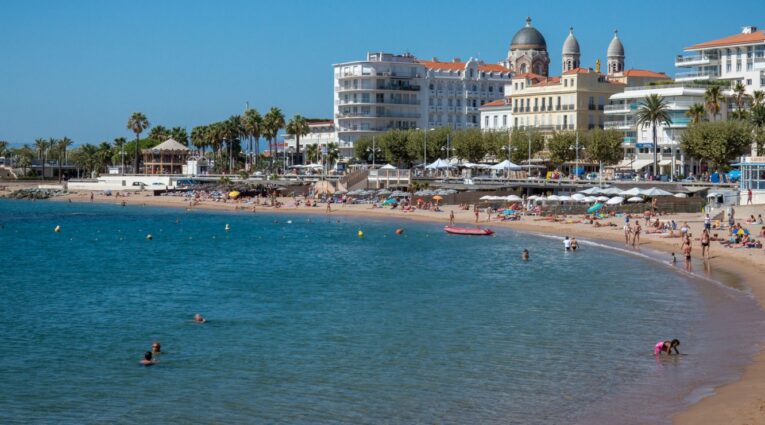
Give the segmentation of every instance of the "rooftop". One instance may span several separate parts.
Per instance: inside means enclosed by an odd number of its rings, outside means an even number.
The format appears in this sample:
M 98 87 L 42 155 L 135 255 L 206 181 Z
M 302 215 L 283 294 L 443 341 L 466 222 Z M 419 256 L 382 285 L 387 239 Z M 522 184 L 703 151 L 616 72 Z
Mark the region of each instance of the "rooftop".
M 701 43 L 685 48 L 685 50 L 694 50 L 717 47 L 732 46 L 744 44 L 750 44 L 754 43 L 765 42 L 765 31 L 755 30 L 747 33 L 746 28 L 744 32 L 722 38 Z
M 446 62 L 435 60 L 425 61 L 427 60 L 418 60 L 419 63 L 430 69 L 460 71 L 466 68 L 467 63 L 456 60 L 450 62 Z M 497 64 L 485 64 L 479 62 L 478 67 L 479 71 L 491 72 L 510 73 L 510 69 L 509 69 Z

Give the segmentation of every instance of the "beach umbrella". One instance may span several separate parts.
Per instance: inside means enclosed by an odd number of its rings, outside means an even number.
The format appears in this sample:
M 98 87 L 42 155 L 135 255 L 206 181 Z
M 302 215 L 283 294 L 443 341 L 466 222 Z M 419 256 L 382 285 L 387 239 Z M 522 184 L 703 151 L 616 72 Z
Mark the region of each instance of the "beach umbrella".
M 687 198 L 688 196 L 687 194 L 683 193 L 677 193 L 673 195 L 673 196 L 677 198 Z
M 384 170 L 396 170 L 396 167 L 390 164 L 386 164 L 379 169 Z
M 620 192 L 618 195 L 625 197 L 634 197 L 642 194 L 640 189 L 635 187 L 635 188 Z
M 521 167 L 513 163 L 508 160 L 504 160 L 504 161 L 490 167 L 491 170 L 519 170 L 522 168 Z
M 411 195 L 407 192 L 406 192 L 398 190 L 393 192 L 388 196 L 394 198 L 408 197 Z
M 572 199 L 576 201 L 582 201 L 585 197 L 585 195 L 580 193 L 576 193 L 571 196 Z
M 510 202 L 515 202 L 522 201 L 522 198 L 516 195 L 508 195 L 510 196 L 506 196 L 505 199 L 506 200 Z
M 622 191 L 622 190 L 616 187 L 610 187 L 604 189 L 600 191 L 601 194 L 606 195 L 619 195 Z
M 528 200 L 533 200 L 538 199 L 542 196 L 536 195 L 532 195 L 527 197 Z
M 487 195 L 485 196 L 483 196 L 479 199 L 482 200 L 489 200 L 494 197 Z
M 547 197 L 547 200 L 552 201 L 559 201 L 560 199 L 560 197 L 556 195 L 551 195 Z
M 441 196 L 451 195 L 457 193 L 457 191 L 453 189 L 438 189 L 433 193 L 436 195 L 443 195 Z
M 379 195 L 388 195 L 392 193 L 390 190 L 386 189 L 380 189 L 382 190 L 378 190 L 377 193 Z
M 431 196 L 435 194 L 432 190 L 426 189 L 424 190 L 422 190 L 415 192 L 416 197 L 417 196 Z
M 596 197 L 588 196 L 583 199 L 582 202 L 589 203 L 596 202 L 597 200 L 597 198 Z
M 712 192 L 707 195 L 707 198 L 712 198 L 722 195 L 716 192 Z
M 431 198 L 434 200 L 439 201 L 443 200 L 443 197 L 439 195 L 436 195 Z
M 586 195 L 592 195 L 598 193 L 600 189 L 597 187 L 592 187 L 585 190 L 580 191 L 579 193 Z
M 606 201 L 606 205 L 618 205 L 624 202 L 624 198 L 619 196 L 616 196 Z
M 636 196 L 632 197 L 631 196 L 628 200 L 627 198 L 627 202 L 635 203 L 639 203 L 644 202 L 643 198 Z
M 573 201 L 573 198 L 569 196 L 559 196 L 558 199 L 561 202 L 568 202 Z
M 596 197 L 596 200 L 600 202 L 604 202 L 609 200 L 609 197 L 600 195 L 602 196 L 600 196 Z
M 663 196 L 672 196 L 672 193 L 655 187 L 651 187 L 653 188 L 639 191 L 642 192 L 639 194 L 650 197 Z
M 392 198 L 388 198 L 390 199 L 386 199 L 383 203 L 383 205 L 394 204 L 392 203 L 397 203 L 397 200 Z
M 603 204 L 601 203 L 597 203 L 588 208 L 587 212 L 590 213 L 597 211 L 603 207 Z

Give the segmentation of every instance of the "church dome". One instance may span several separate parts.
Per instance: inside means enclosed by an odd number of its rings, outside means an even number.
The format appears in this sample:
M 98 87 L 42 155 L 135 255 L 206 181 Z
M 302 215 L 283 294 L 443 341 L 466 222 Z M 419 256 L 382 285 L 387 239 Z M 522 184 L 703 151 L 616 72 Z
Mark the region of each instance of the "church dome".
M 616 56 L 617 57 L 621 57 L 625 56 L 624 48 L 618 36 L 618 31 L 614 31 L 614 36 L 609 45 L 607 51 L 607 56 L 610 57 Z
M 577 40 L 573 34 L 573 27 L 571 27 L 569 34 L 565 41 L 563 45 L 562 54 L 567 55 L 567 54 L 578 55 L 580 54 L 580 48 L 579 44 Z
M 531 25 L 531 19 L 530 17 L 526 19 L 526 25 L 516 33 L 512 39 L 510 47 L 512 49 L 523 49 L 546 50 L 546 40 L 540 32 Z

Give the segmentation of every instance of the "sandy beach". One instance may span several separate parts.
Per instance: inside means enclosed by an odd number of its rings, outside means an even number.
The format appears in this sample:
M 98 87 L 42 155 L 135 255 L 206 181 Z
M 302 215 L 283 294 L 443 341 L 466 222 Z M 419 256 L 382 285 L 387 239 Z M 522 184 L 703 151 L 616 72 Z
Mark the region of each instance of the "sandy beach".
M 760 350 L 749 366 L 743 371 L 739 380 L 715 389 L 715 394 L 705 398 L 674 416 L 673 423 L 680 424 L 765 424 L 765 351 Z M 580 217 L 570 217 L 563 221 L 546 221 L 533 217 L 525 217 L 517 221 L 487 221 L 487 215 L 481 211 L 479 225 L 496 228 L 505 227 L 521 231 L 541 233 L 560 236 L 572 236 L 582 240 L 601 240 L 624 243 L 623 219 L 601 220 L 601 223 L 613 222 L 615 226 L 596 227 L 590 224 L 579 223 Z M 712 242 L 710 254 L 709 265 L 713 270 L 723 270 L 739 277 L 744 284 L 748 286 L 761 308 L 765 308 L 765 280 L 761 277 L 765 272 L 765 254 L 762 249 L 726 248 L 718 242 Z M 403 219 L 435 222 L 447 224 L 450 211 L 454 211 L 456 224 L 468 227 L 476 225 L 473 211 L 460 210 L 457 206 L 447 205 L 441 207 L 442 212 L 419 210 L 412 212 L 404 212 L 398 209 L 376 208 L 364 204 L 350 205 L 333 204 L 331 215 Z M 134 205 L 189 208 L 189 203 L 185 198 L 143 195 L 139 193 L 126 197 L 95 195 L 94 202 Z M 693 238 L 693 258 L 698 259 L 701 254 L 700 243 L 697 239 L 703 230 L 703 214 L 676 214 L 661 216 L 660 220 L 675 220 L 680 227 L 685 221 L 689 224 Z M 642 233 L 639 248 L 649 249 L 668 253 L 675 252 L 680 263 L 680 238 L 666 238 L 659 235 Z M 280 198 L 284 206 L 279 208 L 256 206 L 254 214 L 262 213 L 327 215 L 325 203 L 315 207 L 295 207 L 291 198 Z M 239 212 L 243 214 L 253 214 L 251 206 L 232 201 L 224 203 L 204 200 L 192 209 Z M 765 213 L 765 207 L 738 207 L 736 216 L 740 218 Z M 56 201 L 90 202 L 90 192 L 70 194 Z M 742 221 L 755 235 L 759 233 L 761 225 L 747 224 Z M 719 231 L 720 236 L 725 236 L 727 231 Z

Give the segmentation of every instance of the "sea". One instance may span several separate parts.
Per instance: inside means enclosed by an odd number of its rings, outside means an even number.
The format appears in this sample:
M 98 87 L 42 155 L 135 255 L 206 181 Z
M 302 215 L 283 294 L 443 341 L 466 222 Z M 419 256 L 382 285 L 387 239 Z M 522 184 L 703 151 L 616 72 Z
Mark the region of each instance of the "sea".
M 670 424 L 671 414 L 712 393 L 714 387 L 735 380 L 757 350 L 765 317 L 735 276 L 716 275 L 699 264 L 696 276 L 683 271 L 663 254 L 633 251 L 617 244 L 582 241 L 577 252 L 565 252 L 561 239 L 500 229 L 491 238 L 446 235 L 441 224 L 400 219 L 372 219 L 328 215 L 210 212 L 154 207 L 0 199 L 0 424 L 143 424 L 148 423 L 257 424 Z M 653 356 L 656 341 L 679 338 L 681 356 Z M 154 341 L 161 343 L 162 353 L 153 367 L 138 364 Z M 209 320 L 203 325 L 191 321 L 197 312 Z M 530 261 L 521 260 L 522 249 L 529 249 Z

